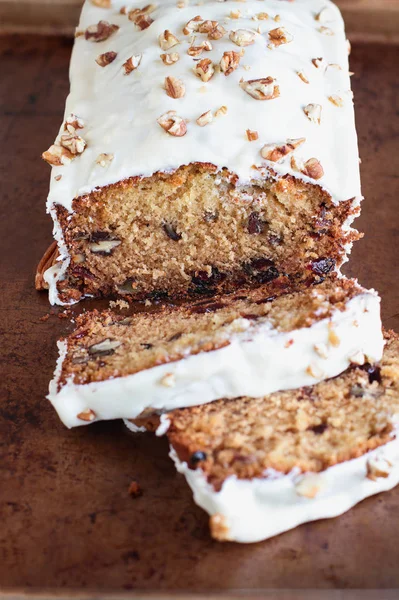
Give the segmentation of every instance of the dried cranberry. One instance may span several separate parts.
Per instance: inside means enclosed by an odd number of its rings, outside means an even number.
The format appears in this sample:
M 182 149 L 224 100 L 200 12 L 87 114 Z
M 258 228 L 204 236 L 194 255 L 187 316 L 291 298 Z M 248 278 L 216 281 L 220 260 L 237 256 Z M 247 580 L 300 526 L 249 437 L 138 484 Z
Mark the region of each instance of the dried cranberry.
M 168 339 L 168 342 L 171 342 L 176 341 L 181 338 L 182 334 L 183 333 L 179 332 L 175 334 Z
M 266 228 L 267 224 L 267 223 L 260 218 L 259 213 L 255 212 L 252 212 L 249 216 L 247 224 L 247 229 L 249 234 L 253 235 L 254 234 L 258 234 L 263 233 Z
M 335 266 L 335 260 L 329 257 L 320 258 L 316 260 L 311 263 L 311 268 L 314 273 L 321 276 L 327 274 L 333 270 Z
M 320 435 L 324 433 L 324 432 L 328 427 L 328 425 L 324 423 L 321 423 L 321 424 L 314 426 L 310 427 L 309 429 L 315 433 L 316 435 Z
M 163 228 L 167 236 L 174 241 L 178 241 L 182 239 L 182 235 L 178 233 L 174 227 L 174 226 L 169 223 L 163 223 Z
M 366 363 L 363 365 L 363 369 L 365 369 L 368 374 L 370 384 L 374 382 L 375 381 L 379 384 L 383 383 L 382 382 L 381 374 L 381 370 L 380 366 L 376 365 L 371 365 L 370 363 Z
M 201 285 L 211 286 L 215 285 L 220 282 L 224 280 L 227 276 L 223 273 L 221 273 L 217 267 L 212 267 L 212 271 L 210 275 L 205 271 L 199 271 L 196 275 L 192 277 L 192 282 L 194 285 L 203 286 Z

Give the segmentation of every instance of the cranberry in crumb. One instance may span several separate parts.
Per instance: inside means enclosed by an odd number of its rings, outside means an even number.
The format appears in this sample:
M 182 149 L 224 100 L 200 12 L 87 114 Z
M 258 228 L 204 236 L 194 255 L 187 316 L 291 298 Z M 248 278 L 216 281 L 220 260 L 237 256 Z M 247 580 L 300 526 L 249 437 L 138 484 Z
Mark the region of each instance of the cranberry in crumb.
M 335 266 L 335 260 L 332 258 L 321 258 L 316 260 L 311 263 L 311 268 L 314 273 L 321 276 L 327 274 L 333 270 Z

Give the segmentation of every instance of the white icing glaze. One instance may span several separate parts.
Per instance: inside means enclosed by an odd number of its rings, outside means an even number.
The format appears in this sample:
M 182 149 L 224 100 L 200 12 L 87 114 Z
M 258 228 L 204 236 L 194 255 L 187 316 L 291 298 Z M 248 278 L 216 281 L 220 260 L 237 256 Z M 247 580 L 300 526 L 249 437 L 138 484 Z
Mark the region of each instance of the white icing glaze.
M 211 515 L 223 515 L 230 540 L 244 543 L 257 542 L 282 533 L 303 523 L 325 518 L 335 517 L 345 512 L 366 497 L 391 489 L 399 483 L 399 439 L 395 437 L 391 442 L 358 458 L 344 462 L 329 468 L 319 474 L 309 474 L 299 475 L 297 469 L 286 475 L 279 474 L 275 471 L 268 473 L 269 477 L 264 479 L 240 480 L 233 476 L 227 477 L 219 493 L 208 483 L 205 474 L 199 469 L 191 470 L 186 463 L 179 460 L 173 447 L 169 455 L 174 460 L 177 470 L 184 475 L 193 492 L 195 502 Z M 389 477 L 380 477 L 375 480 L 367 478 L 367 461 L 374 460 L 387 460 L 391 465 Z M 298 493 L 298 486 L 303 478 L 313 478 L 315 484 L 320 486 L 320 490 L 313 499 Z
M 130 375 L 82 385 L 74 384 L 71 379 L 57 392 L 60 367 L 67 351 L 67 342 L 59 342 L 60 357 L 48 397 L 66 426 L 70 427 L 87 424 L 76 416 L 88 409 L 95 412 L 97 420 L 124 418 L 133 419 L 149 408 L 159 412 L 206 403 L 219 398 L 232 398 L 243 395 L 257 397 L 283 389 L 291 389 L 307 385 L 312 385 L 324 379 L 338 375 L 349 366 L 352 358 L 362 353 L 372 362 L 380 360 L 383 349 L 380 314 L 380 300 L 377 293 L 364 291 L 348 301 L 345 311 L 334 310 L 331 319 L 322 318 L 310 327 L 298 329 L 288 332 L 279 332 L 267 321 L 261 325 L 243 319 L 248 326 L 245 330 L 231 334 L 229 345 L 217 350 L 190 355 L 176 362 L 161 365 Z M 162 380 L 167 374 L 172 374 L 173 386 L 162 385 Z M 334 346 L 328 339 L 333 330 L 340 342 Z
M 347 47 L 342 19 L 338 9 L 328 0 L 297 0 L 293 3 L 276 0 L 249 0 L 245 2 L 206 0 L 199 6 L 176 7 L 176 0 L 162 0 L 151 15 L 154 20 L 150 27 L 142 31 L 125 15 L 119 14 L 120 8 L 127 4 L 130 9 L 144 6 L 142 1 L 113 0 L 111 9 L 99 9 L 88 0 L 84 4 L 78 29 L 82 31 L 102 19 L 119 26 L 119 30 L 104 42 L 94 43 L 81 36 L 76 39 L 70 67 L 71 91 L 66 103 L 65 118 L 72 113 L 83 119 L 85 126 L 79 133 L 87 143 L 86 150 L 68 165 L 53 168 L 48 205 L 60 204 L 70 210 L 75 197 L 135 175 L 148 176 L 157 171 L 168 171 L 192 162 L 210 162 L 221 168 L 226 167 L 237 174 L 242 184 L 257 176 L 251 165 L 272 166 L 278 174 L 299 174 L 290 167 L 290 156 L 277 164 L 261 159 L 260 150 L 267 143 L 284 143 L 291 138 L 307 138 L 294 155 L 306 159 L 316 157 L 323 165 L 325 176 L 317 182 L 331 193 L 334 200 L 360 199 L 358 153 L 348 67 Z M 213 50 L 202 54 L 200 58 L 209 58 L 218 65 L 224 51 L 241 49 L 229 39 L 229 31 L 240 29 L 260 30 L 253 45 L 247 46 L 238 69 L 228 76 L 217 72 L 207 84 L 193 74 L 194 59 L 186 53 L 193 37 L 182 33 L 183 26 L 196 15 L 219 22 L 228 31 L 222 39 L 212 40 Z M 272 75 L 280 87 L 280 97 L 267 101 L 255 100 L 239 87 L 239 81 L 261 78 Z M 168 110 L 174 110 L 189 123 L 185 137 L 172 137 L 158 125 L 157 119 Z M 163 87 L 165 76 L 177 77 L 185 83 L 186 93 L 183 98 L 173 99 L 167 96 Z M 294 38 L 291 42 L 270 50 L 268 32 L 278 27 L 284 27 Z M 209 109 L 213 112 L 225 104 L 229 112 L 204 127 L 197 126 L 196 119 Z M 167 28 L 179 38 L 180 44 L 166 51 L 160 48 L 158 37 Z M 306 116 L 302 108 L 311 103 L 322 105 L 321 125 L 315 125 Z M 122 65 L 131 55 L 143 54 L 138 68 L 127 76 Z M 114 50 L 119 56 L 103 69 L 95 61 L 99 54 Z M 180 60 L 172 66 L 165 66 L 160 58 L 162 52 L 179 52 Z M 113 161 L 105 167 L 95 161 L 103 153 L 115 155 Z M 323 57 L 326 63 L 342 67 L 315 68 L 311 59 Z M 328 7 L 328 22 L 320 22 L 314 18 L 324 7 Z M 259 140 L 247 142 L 246 129 L 258 131 Z M 344 105 L 338 108 L 327 98 L 334 95 L 341 97 Z M 260 12 L 269 13 L 269 20 L 252 20 Z M 305 72 L 310 84 L 305 83 L 297 76 L 299 71 Z M 196 46 L 206 39 L 206 34 L 196 34 Z M 241 19 L 230 19 L 230 12 L 241 11 Z M 328 27 L 334 35 L 321 34 L 319 27 Z M 279 23 L 273 20 L 278 13 Z

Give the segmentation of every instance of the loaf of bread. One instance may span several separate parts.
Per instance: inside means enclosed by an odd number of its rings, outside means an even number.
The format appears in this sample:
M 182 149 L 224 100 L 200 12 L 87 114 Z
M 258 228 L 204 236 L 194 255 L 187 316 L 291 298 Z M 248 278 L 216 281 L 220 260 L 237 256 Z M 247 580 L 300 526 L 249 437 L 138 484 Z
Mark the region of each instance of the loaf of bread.
M 319 280 L 339 269 L 358 233 L 350 226 L 358 211 L 361 197 L 357 145 L 348 63 L 348 47 L 339 10 L 328 0 L 300 0 L 285 2 L 250 0 L 245 2 L 206 0 L 198 4 L 165 0 L 145 6 L 136 0 L 86 0 L 77 31 L 70 69 L 71 88 L 61 129 L 54 144 L 42 155 L 52 166 L 48 209 L 54 221 L 54 231 L 61 259 L 45 273 L 52 303 L 71 304 L 85 296 L 124 295 L 128 298 L 210 296 L 246 283 L 261 284 L 276 280 L 292 286 Z

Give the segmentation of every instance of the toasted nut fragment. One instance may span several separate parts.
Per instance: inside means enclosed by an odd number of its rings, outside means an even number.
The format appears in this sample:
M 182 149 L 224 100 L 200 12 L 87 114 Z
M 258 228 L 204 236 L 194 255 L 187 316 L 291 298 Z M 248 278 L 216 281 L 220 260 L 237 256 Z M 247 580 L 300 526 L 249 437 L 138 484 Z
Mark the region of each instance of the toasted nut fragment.
M 322 490 L 323 486 L 323 480 L 321 475 L 314 473 L 307 473 L 295 484 L 295 490 L 298 495 L 303 496 L 309 498 L 313 498 Z
M 88 352 L 90 356 L 98 357 L 112 355 L 118 347 L 120 347 L 122 343 L 120 341 L 114 340 L 110 338 L 106 338 L 100 342 L 93 344 L 88 347 Z
M 340 339 L 336 333 L 334 329 L 333 325 L 330 321 L 328 324 L 328 340 L 330 344 L 334 347 L 338 347 L 340 344 Z
M 200 24 L 199 29 L 198 27 L 198 32 L 203 33 L 207 33 L 209 39 L 217 40 L 221 38 L 225 35 L 226 31 L 217 21 L 213 21 L 207 20 Z
M 111 0 L 91 0 L 91 3 L 95 6 L 102 8 L 110 8 L 111 6 Z
M 101 20 L 96 24 L 89 26 L 86 30 L 84 35 L 86 40 L 94 42 L 99 42 L 104 41 L 110 37 L 114 33 L 119 30 L 119 26 L 110 23 L 106 21 Z
M 310 364 L 306 369 L 306 373 L 310 376 L 316 379 L 321 379 L 325 376 L 323 372 L 318 366 L 314 364 Z
M 240 53 L 233 51 L 225 51 L 220 62 L 220 69 L 226 76 L 230 75 L 233 71 L 237 69 L 239 65 L 241 57 Z
M 137 27 L 141 30 L 144 30 L 148 28 L 154 21 L 149 15 L 141 15 L 136 18 L 134 22 Z
M 323 26 L 322 25 L 319 29 L 318 27 L 318 31 L 322 34 L 330 36 L 334 36 L 335 35 L 334 32 L 331 28 Z
M 94 411 L 90 409 L 86 409 L 78 414 L 77 417 L 79 419 L 83 421 L 90 422 L 92 422 L 96 417 L 96 415 Z
M 269 18 L 269 17 L 268 13 L 265 12 L 261 12 L 256 15 L 258 21 L 259 20 L 268 20 Z
M 59 166 L 67 164 L 74 158 L 73 154 L 66 148 L 59 145 L 52 145 L 49 149 L 42 154 L 42 158 L 49 164 L 55 166 Z
M 368 459 L 366 469 L 367 467 L 367 472 L 366 477 L 371 480 L 375 481 L 379 478 L 388 478 L 392 468 L 392 463 L 386 459 L 382 456 L 377 455 Z
M 268 32 L 270 42 L 269 47 L 277 47 L 283 44 L 291 43 L 294 38 L 284 27 L 279 27 Z
M 259 136 L 257 131 L 255 131 L 247 129 L 246 132 L 246 134 L 248 141 L 255 141 L 257 140 Z
M 201 59 L 196 65 L 193 70 L 196 75 L 202 79 L 202 81 L 207 82 L 211 79 L 215 71 L 213 63 L 210 59 Z
M 110 64 L 114 61 L 117 56 L 117 53 L 113 51 L 110 51 L 105 53 L 101 54 L 96 58 L 96 62 L 99 66 L 104 67 Z
M 114 239 L 116 240 L 102 240 L 95 242 L 89 243 L 88 246 L 89 249 L 92 253 L 104 255 L 108 255 L 112 254 L 113 250 L 121 244 L 120 240 Z
M 216 118 L 220 116 L 225 116 L 223 115 L 227 114 L 228 110 L 227 106 L 224 105 L 215 111 L 215 116 Z
M 221 541 L 227 541 L 231 540 L 229 529 L 226 518 L 224 515 L 217 513 L 210 517 L 209 524 L 211 535 L 214 539 Z
M 84 127 L 84 121 L 80 118 L 73 114 L 71 114 L 66 120 L 64 124 L 64 130 L 69 132 L 69 133 L 73 134 L 75 133 L 77 129 L 83 129 Z
M 102 167 L 106 167 L 107 166 L 111 163 L 115 156 L 111 153 L 107 154 L 108 153 L 102 153 L 97 157 L 96 162 L 98 164 Z
M 177 53 L 169 53 L 165 54 L 161 54 L 160 56 L 162 60 L 165 65 L 169 66 L 175 63 L 180 59 L 180 55 Z
M 207 51 L 211 51 L 212 49 L 212 45 L 209 40 L 205 40 L 199 45 L 198 46 L 192 45 L 188 48 L 187 53 L 191 56 L 199 56 L 204 50 Z
M 229 15 L 231 19 L 239 19 L 241 17 L 241 13 L 239 9 L 235 10 L 232 10 Z
M 318 104 L 309 104 L 303 108 L 304 112 L 310 121 L 316 124 L 320 125 L 321 119 L 322 106 Z
M 230 32 L 229 37 L 232 42 L 241 47 L 252 45 L 255 41 L 256 33 L 250 30 L 242 29 L 238 29 L 238 30 Z
M 313 65 L 317 68 L 326 68 L 326 61 L 321 57 L 317 58 L 312 59 L 312 61 Z
M 201 115 L 196 119 L 196 123 L 200 126 L 202 127 L 208 124 L 213 121 L 213 116 L 211 111 L 209 110 Z
M 180 80 L 174 77 L 169 77 L 169 76 L 165 78 L 165 89 L 168 96 L 175 99 L 179 98 L 184 97 L 186 89 L 184 83 Z
M 133 21 L 137 27 L 141 30 L 145 30 L 147 28 L 153 23 L 153 19 L 149 15 L 156 9 L 156 5 L 150 4 L 141 9 L 137 8 L 132 10 L 128 12 L 128 16 L 129 20 Z
M 81 137 L 68 132 L 68 133 L 61 135 L 60 142 L 61 146 L 69 150 L 70 153 L 74 155 L 81 154 L 85 150 L 86 144 L 85 140 Z
M 166 387 L 174 387 L 176 382 L 175 381 L 175 375 L 172 373 L 167 373 L 161 378 L 160 383 L 162 385 Z
M 134 55 L 127 59 L 123 66 L 125 73 L 125 75 L 127 75 L 138 68 L 141 62 L 142 58 L 142 54 L 138 54 L 140 55 Z
M 329 101 L 333 104 L 338 107 L 343 107 L 344 105 L 343 99 L 339 96 L 337 95 L 333 95 L 328 97 Z
M 177 116 L 176 111 L 169 111 L 160 116 L 157 120 L 158 124 L 168 133 L 173 136 L 177 137 L 181 137 L 185 135 L 187 131 L 187 126 L 185 121 L 181 117 Z
M 269 76 L 268 77 L 259 79 L 244 81 L 243 79 L 240 83 L 240 87 L 253 98 L 259 100 L 269 100 L 277 98 L 280 95 L 279 86 L 275 84 L 275 79 Z
M 183 29 L 183 33 L 184 35 L 188 35 L 194 32 L 197 32 L 200 24 L 203 20 L 201 16 L 198 15 L 186 23 Z
M 274 18 L 275 23 L 276 22 L 280 22 L 281 20 L 281 18 L 279 14 L 276 14 Z
M 265 159 L 273 162 L 277 162 L 292 152 L 302 144 L 306 141 L 306 138 L 300 138 L 296 139 L 288 139 L 285 144 L 278 145 L 274 144 L 268 144 L 264 146 L 261 150 L 261 156 Z
M 305 162 L 301 170 L 304 174 L 313 179 L 317 180 L 323 177 L 324 171 L 322 166 L 319 161 L 315 158 L 311 158 Z
M 326 359 L 328 358 L 329 354 L 326 344 L 322 343 L 320 343 L 314 345 L 314 349 L 315 351 L 321 358 Z
M 159 42 L 160 46 L 163 50 L 167 50 L 171 48 L 180 43 L 180 42 L 176 36 L 168 30 L 166 30 L 161 34 L 159 36 Z
M 62 179 L 62 175 L 61 174 L 56 176 L 53 178 L 57 181 L 61 180 Z
M 124 7 L 121 7 L 119 13 L 125 15 L 129 14 L 128 13 L 128 8 L 126 6 L 122 6 Z
M 309 84 L 309 80 L 303 71 L 296 72 L 300 78 L 304 83 Z

